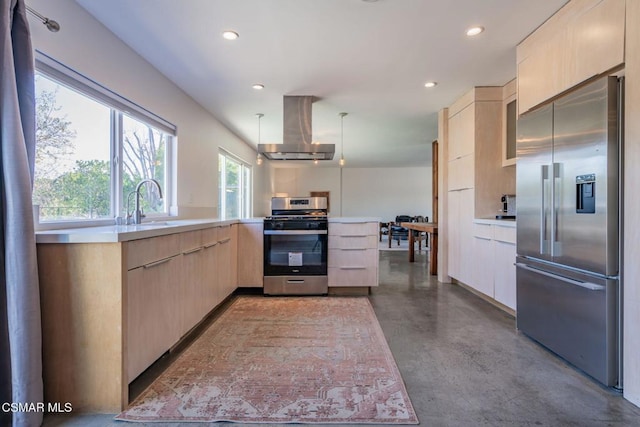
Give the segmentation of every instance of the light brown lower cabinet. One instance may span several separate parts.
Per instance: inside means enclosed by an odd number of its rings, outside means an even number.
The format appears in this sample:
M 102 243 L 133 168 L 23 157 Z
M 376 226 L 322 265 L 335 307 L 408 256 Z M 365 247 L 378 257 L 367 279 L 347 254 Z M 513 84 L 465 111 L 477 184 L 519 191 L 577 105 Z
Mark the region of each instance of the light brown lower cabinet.
M 193 285 L 188 282 L 182 282 L 179 274 L 182 270 L 183 256 L 179 254 L 127 271 L 127 311 L 128 315 L 127 326 L 127 383 L 133 380 L 178 341 L 184 328 L 184 322 L 180 315 L 190 312 L 177 305 L 183 297 L 186 301 L 190 293 L 180 287 L 186 285 Z
M 175 301 L 180 301 L 178 317 L 177 321 L 179 325 L 179 336 L 184 335 L 194 325 L 198 323 L 207 312 L 204 296 L 204 249 L 202 243 L 202 231 L 192 231 L 180 234 L 181 264 L 175 271 L 182 271 L 181 281 L 174 286 L 176 292 Z M 131 307 L 131 300 L 128 305 Z M 135 376 L 130 378 L 131 381 Z M 131 290 L 131 283 L 129 287 Z
M 194 301 L 194 306 L 198 307 L 199 311 L 206 312 L 212 307 L 216 305 L 224 299 L 223 293 L 220 289 L 220 282 L 217 261 L 219 255 L 218 228 L 209 228 L 202 230 L 202 268 L 201 272 L 202 276 L 202 280 L 198 290 L 198 301 Z
M 237 277 L 237 228 L 233 225 L 216 227 L 118 243 L 38 244 L 38 256 L 43 332 L 43 374 L 46 402 L 69 402 L 77 412 L 118 412 L 128 404 L 128 384 L 175 344 L 211 311 L 236 289 Z
M 328 249 L 328 281 L 329 287 L 365 287 L 378 286 L 378 244 L 379 222 L 365 221 L 361 222 L 347 222 L 341 223 L 329 222 Z
M 238 257 L 238 287 L 263 287 L 264 265 L 264 253 L 263 222 L 258 223 L 242 223 L 238 224 L 238 249 L 237 253 Z

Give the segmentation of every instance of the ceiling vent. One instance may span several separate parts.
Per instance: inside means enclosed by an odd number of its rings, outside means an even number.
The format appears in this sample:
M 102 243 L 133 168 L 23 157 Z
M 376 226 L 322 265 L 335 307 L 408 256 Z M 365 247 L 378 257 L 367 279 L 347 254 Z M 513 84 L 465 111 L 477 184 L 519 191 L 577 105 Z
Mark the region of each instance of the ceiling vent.
M 312 104 L 314 100 L 314 96 L 284 96 L 283 105 L 283 144 L 258 144 L 258 152 L 266 158 L 272 160 L 332 160 L 336 149 L 334 144 L 316 144 L 312 143 Z

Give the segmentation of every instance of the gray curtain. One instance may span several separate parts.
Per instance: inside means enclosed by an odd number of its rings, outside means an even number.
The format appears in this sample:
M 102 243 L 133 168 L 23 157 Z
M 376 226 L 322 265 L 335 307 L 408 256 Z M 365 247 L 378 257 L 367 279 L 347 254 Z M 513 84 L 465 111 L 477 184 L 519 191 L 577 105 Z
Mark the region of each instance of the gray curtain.
M 35 238 L 31 200 L 35 151 L 35 115 L 34 62 L 24 0 L 0 0 L 0 58 L 2 62 L 0 69 L 0 194 L 0 394 L 0 402 L 38 403 L 43 401 L 40 307 Z M 43 413 L 39 412 L 6 413 L 0 410 L 0 425 L 29 426 L 39 426 L 42 422 Z

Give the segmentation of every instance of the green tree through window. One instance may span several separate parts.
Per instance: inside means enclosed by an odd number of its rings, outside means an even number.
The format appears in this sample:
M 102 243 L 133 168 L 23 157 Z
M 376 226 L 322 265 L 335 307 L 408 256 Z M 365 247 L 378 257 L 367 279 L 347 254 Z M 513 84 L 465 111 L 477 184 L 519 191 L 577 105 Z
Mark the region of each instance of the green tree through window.
M 222 219 L 246 218 L 251 216 L 251 196 L 250 192 L 251 168 L 243 162 L 225 153 L 219 154 L 219 217 Z
M 170 136 L 146 124 L 43 75 L 36 75 L 36 154 L 33 202 L 40 207 L 40 221 L 78 220 L 112 218 L 117 214 L 125 216 L 127 196 L 141 180 L 151 178 L 158 180 L 162 188 L 166 190 L 167 144 Z M 144 213 L 167 213 L 166 203 L 159 195 L 155 186 L 145 185 L 140 193 Z M 122 158 L 122 174 L 117 173 L 118 163 L 113 158 Z M 120 131 L 114 134 L 113 129 Z

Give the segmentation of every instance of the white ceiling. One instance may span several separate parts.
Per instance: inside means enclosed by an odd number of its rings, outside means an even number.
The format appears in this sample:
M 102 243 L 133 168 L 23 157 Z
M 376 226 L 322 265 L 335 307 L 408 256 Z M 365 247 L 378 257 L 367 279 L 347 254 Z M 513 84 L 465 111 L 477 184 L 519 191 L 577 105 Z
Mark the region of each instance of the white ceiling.
M 334 143 L 339 154 L 341 133 L 339 112 L 347 112 L 344 122 L 344 154 L 350 167 L 382 167 L 423 166 L 431 163 L 431 143 L 437 136 L 437 113 L 474 86 L 503 85 L 516 76 L 515 46 L 564 4 L 564 0 L 355 0 L 76 0 L 84 8 L 240 137 L 256 147 L 258 143 L 258 113 L 265 114 L 261 121 L 261 143 L 282 143 L 282 96 L 287 95 L 313 95 L 319 99 L 313 105 L 313 140 L 323 143 Z M 474 38 L 467 38 L 464 30 L 473 25 L 483 25 L 487 31 Z M 240 38 L 234 41 L 223 40 L 220 33 L 229 29 L 239 32 Z M 424 83 L 431 80 L 439 82 L 435 88 L 425 89 Z M 256 82 L 266 86 L 261 92 L 250 88 Z

